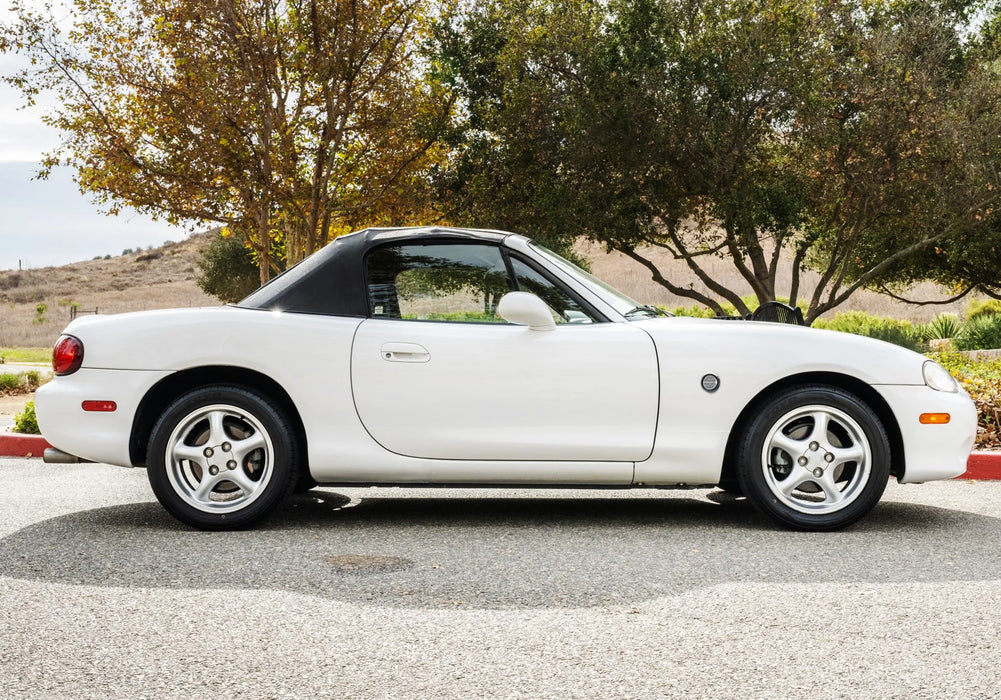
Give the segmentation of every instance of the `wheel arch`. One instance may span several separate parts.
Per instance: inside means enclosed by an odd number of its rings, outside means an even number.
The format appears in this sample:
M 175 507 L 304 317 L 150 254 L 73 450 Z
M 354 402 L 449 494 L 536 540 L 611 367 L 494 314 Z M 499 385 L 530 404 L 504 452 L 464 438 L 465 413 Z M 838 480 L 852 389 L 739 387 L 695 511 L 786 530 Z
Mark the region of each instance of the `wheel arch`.
M 782 391 L 799 386 L 814 384 L 824 384 L 840 388 L 853 394 L 866 403 L 876 414 L 886 431 L 890 446 L 891 460 L 890 473 L 899 479 L 903 477 L 905 470 L 905 461 L 902 435 L 895 416 L 887 403 L 879 393 L 864 381 L 852 376 L 833 372 L 809 372 L 786 377 L 762 389 L 744 408 L 732 426 L 727 440 L 720 477 L 720 484 L 735 484 L 737 479 L 736 451 L 741 434 L 748 422 L 760 406 Z
M 170 403 L 188 391 L 209 385 L 218 384 L 233 385 L 256 391 L 275 401 L 284 411 L 296 429 L 303 469 L 302 473 L 308 473 L 307 443 L 303 422 L 293 401 L 285 389 L 274 379 L 258 371 L 236 366 L 213 365 L 185 369 L 169 375 L 150 388 L 141 401 L 134 417 L 129 443 L 130 460 L 134 466 L 144 466 L 146 462 L 146 452 L 155 422 Z

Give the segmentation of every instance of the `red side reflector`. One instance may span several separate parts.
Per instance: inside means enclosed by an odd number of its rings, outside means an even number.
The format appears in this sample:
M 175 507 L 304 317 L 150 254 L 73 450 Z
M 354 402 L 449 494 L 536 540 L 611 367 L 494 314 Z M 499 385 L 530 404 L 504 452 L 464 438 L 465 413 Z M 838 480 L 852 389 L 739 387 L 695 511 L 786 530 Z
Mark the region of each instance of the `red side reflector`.
M 82 402 L 82 407 L 84 411 L 95 412 L 114 412 L 117 408 L 116 402 L 112 401 L 87 400 Z
M 933 424 L 946 424 L 950 422 L 951 418 L 950 414 L 946 413 L 924 413 L 919 416 L 919 422 L 922 424 L 932 425 Z

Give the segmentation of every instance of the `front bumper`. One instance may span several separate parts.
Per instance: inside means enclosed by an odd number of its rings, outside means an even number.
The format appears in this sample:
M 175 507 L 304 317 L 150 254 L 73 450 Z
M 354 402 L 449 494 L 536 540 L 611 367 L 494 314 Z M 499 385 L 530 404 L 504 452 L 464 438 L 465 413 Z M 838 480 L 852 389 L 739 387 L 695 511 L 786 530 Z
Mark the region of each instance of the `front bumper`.
M 902 437 L 904 452 L 904 472 L 899 478 L 900 483 L 918 483 L 926 481 L 955 478 L 966 471 L 968 458 L 975 440 L 977 424 L 976 406 L 965 392 L 950 393 L 937 391 L 926 386 L 879 385 L 874 387 L 888 403 L 896 418 Z M 949 413 L 951 418 L 949 423 L 928 425 L 918 422 L 922 413 Z

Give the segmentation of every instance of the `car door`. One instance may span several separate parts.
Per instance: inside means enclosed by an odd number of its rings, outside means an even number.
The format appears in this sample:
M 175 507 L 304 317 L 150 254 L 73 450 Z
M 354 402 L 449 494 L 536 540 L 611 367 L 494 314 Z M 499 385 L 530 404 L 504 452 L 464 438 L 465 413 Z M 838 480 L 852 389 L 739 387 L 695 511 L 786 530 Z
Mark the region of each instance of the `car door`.
M 394 245 L 370 251 L 366 265 L 371 314 L 357 329 L 352 350 L 352 390 L 359 417 L 373 439 L 390 451 L 407 456 L 447 460 L 488 460 L 622 462 L 621 477 L 629 483 L 632 462 L 645 459 L 652 450 L 657 418 L 659 386 L 655 348 L 648 334 L 626 323 L 606 322 L 526 261 L 512 258 L 495 245 L 442 243 L 427 245 Z M 557 322 L 555 330 L 539 331 L 505 322 L 493 312 L 501 296 L 511 290 L 531 291 L 548 303 Z

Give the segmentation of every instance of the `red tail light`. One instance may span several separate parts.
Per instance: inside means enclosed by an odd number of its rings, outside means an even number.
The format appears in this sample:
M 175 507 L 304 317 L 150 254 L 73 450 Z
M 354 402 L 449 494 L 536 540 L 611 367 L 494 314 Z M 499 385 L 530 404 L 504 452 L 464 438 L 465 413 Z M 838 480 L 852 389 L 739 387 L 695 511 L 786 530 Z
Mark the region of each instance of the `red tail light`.
M 76 337 L 68 335 L 62 335 L 57 341 L 54 347 L 52 364 L 55 375 L 70 375 L 79 369 L 83 361 L 84 349 L 82 342 Z

